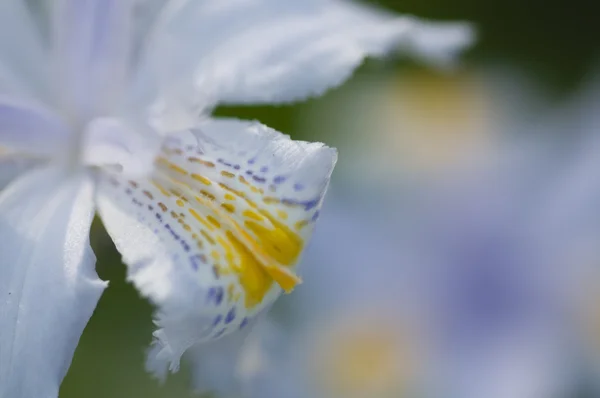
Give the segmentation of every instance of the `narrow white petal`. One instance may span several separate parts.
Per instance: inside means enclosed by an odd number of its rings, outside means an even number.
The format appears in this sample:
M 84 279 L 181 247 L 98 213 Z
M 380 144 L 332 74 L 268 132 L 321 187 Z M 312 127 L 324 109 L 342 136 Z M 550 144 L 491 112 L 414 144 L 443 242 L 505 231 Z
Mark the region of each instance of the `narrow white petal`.
M 0 94 L 9 94 L 18 96 L 22 98 L 46 98 L 48 81 L 47 54 L 42 43 L 40 33 L 36 26 L 32 15 L 24 0 L 2 0 L 0 4 Z
M 57 0 L 54 4 L 54 66 L 60 77 L 56 89 L 64 94 L 62 105 L 75 110 L 83 117 L 104 112 L 114 104 L 115 99 L 121 91 L 128 72 L 131 52 L 132 28 L 132 11 L 133 1 L 127 0 Z
M 57 115 L 45 108 L 33 102 L 20 102 L 0 97 L 0 146 L 7 148 L 33 154 L 52 154 L 67 147 L 69 138 L 69 129 Z
M 160 71 L 170 74 L 167 79 L 170 89 L 189 90 L 192 76 L 198 89 L 205 95 L 210 94 L 215 101 L 229 103 L 275 103 L 295 101 L 318 95 L 344 82 L 367 56 L 380 57 L 397 50 L 425 60 L 446 65 L 474 39 L 470 26 L 463 24 L 437 24 L 410 17 L 398 17 L 347 1 L 333 0 L 229 0 L 193 1 L 170 2 L 163 16 L 163 22 L 156 38 L 159 51 L 154 61 L 160 63 Z
M 335 150 L 322 145 L 295 141 L 260 124 L 233 120 L 212 120 L 199 125 L 195 133 L 182 133 L 168 139 L 157 161 L 155 173 L 151 179 L 130 181 L 116 174 L 102 174 L 98 193 L 98 204 L 101 217 L 129 269 L 129 277 L 143 295 L 149 297 L 158 308 L 158 324 L 161 328 L 155 333 L 156 345 L 148 366 L 158 374 L 168 366 L 173 371 L 177 369 L 180 356 L 194 344 L 214 340 L 244 327 L 274 301 L 282 290 L 291 291 L 300 281 L 295 272 L 301 253 L 309 238 L 318 215 L 336 156 Z
M 20 154 L 12 153 L 3 153 L 0 149 L 0 190 L 4 189 L 11 182 L 21 175 L 34 168 L 42 165 L 44 163 L 41 159 L 30 157 L 25 157 Z
M 94 270 L 95 258 L 90 248 L 88 235 L 93 215 L 93 184 L 84 176 L 67 178 L 58 170 L 44 169 L 29 173 L 13 183 L 0 196 L 0 298 L 0 398 L 56 398 L 60 384 L 67 371 L 80 336 L 105 286 L 98 278 Z

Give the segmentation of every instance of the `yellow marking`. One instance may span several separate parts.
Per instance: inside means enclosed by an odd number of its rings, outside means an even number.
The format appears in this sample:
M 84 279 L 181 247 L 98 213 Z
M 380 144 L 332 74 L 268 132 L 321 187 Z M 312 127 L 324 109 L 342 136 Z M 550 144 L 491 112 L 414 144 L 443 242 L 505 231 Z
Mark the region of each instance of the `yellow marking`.
M 187 223 L 186 225 L 184 222 L 183 227 L 187 232 L 191 232 L 191 228 Z
M 164 195 L 168 197 L 172 196 L 171 195 L 164 187 L 157 182 L 156 181 L 152 181 L 153 185 Z
M 250 186 L 251 191 L 254 193 L 259 193 L 261 190 L 254 186 Z
M 216 244 L 215 240 L 204 230 L 200 230 L 201 235 L 211 244 L 214 245 Z
M 249 206 L 255 208 L 257 207 L 256 203 L 255 203 L 246 197 L 246 195 L 242 192 L 234 189 L 225 184 L 219 182 L 219 186 L 239 197 L 243 199 L 247 202 Z
M 176 199 L 176 204 L 181 207 L 185 206 L 184 205 L 184 201 L 182 199 L 178 199 L 177 201 Z
M 242 176 L 240 175 L 238 178 L 241 183 L 248 185 L 248 183 L 246 179 Z
M 251 210 L 246 210 L 244 211 L 243 211 L 242 215 L 248 218 L 258 221 L 263 221 L 264 219 L 265 218 L 261 216 L 255 212 Z
M 137 188 L 138 186 L 138 184 L 134 181 L 130 181 L 132 180 L 128 181 L 130 185 L 134 188 Z
M 290 293 L 296 286 L 302 282 L 301 278 L 300 278 L 292 272 L 282 267 L 272 266 L 265 268 L 267 272 L 279 285 L 286 293 Z
M 282 210 L 278 210 L 277 213 L 278 217 L 284 220 L 287 220 L 288 218 L 288 213 Z
M 145 190 L 144 189 L 143 193 L 145 196 L 152 200 L 153 199 L 155 198 L 153 196 L 149 191 Z
M 193 217 L 206 227 L 211 231 L 214 230 L 214 227 L 205 221 L 203 217 L 198 214 L 194 209 L 190 208 L 188 210 Z
M 170 193 L 178 197 L 180 197 L 182 196 L 182 192 L 179 189 L 175 188 L 169 188 Z
M 294 224 L 294 228 L 299 231 L 303 228 L 309 224 L 308 220 L 303 220 L 299 221 Z
M 176 212 L 172 211 L 170 213 L 173 218 L 178 219 L 178 214 Z
M 277 204 L 281 202 L 280 199 L 279 199 L 275 197 L 264 197 L 263 200 L 264 203 L 267 204 Z
M 258 238 L 258 242 L 263 250 L 275 260 L 281 264 L 286 265 L 291 265 L 296 262 L 303 248 L 304 243 L 301 237 L 291 230 L 284 224 L 272 216 L 266 211 L 260 209 L 260 213 L 270 221 L 274 228 L 270 229 L 253 221 L 246 220 L 244 225 L 253 232 Z
M 225 199 L 228 200 L 232 201 L 235 200 L 235 196 L 229 193 L 226 193 L 224 196 Z
M 193 163 L 198 163 L 203 165 L 207 167 L 214 168 L 215 166 L 215 164 L 211 162 L 200 159 L 196 157 L 189 157 L 188 160 L 189 161 Z
M 231 269 L 236 270 L 239 282 L 245 293 L 245 304 L 246 308 L 252 308 L 261 303 L 267 293 L 270 289 L 273 283 L 273 279 L 265 270 L 262 264 L 256 258 L 252 252 L 243 244 L 228 230 L 226 235 L 231 247 L 225 245 L 226 257 Z M 238 265 L 233 261 L 234 257 L 239 260 Z
M 211 251 L 211 257 L 216 261 L 218 261 L 220 259 L 220 255 L 216 250 L 212 250 L 214 251 Z
M 156 158 L 155 163 L 155 164 L 160 165 L 160 164 L 167 165 L 169 164 L 169 161 L 164 157 L 160 156 Z
M 159 202 L 158 205 L 164 213 L 165 212 L 167 211 L 167 206 L 161 202 Z
M 229 303 L 232 302 L 234 294 L 235 285 L 232 283 L 228 285 L 227 292 L 227 300 Z
M 216 199 L 214 195 L 207 191 L 203 190 L 201 190 L 200 193 L 205 197 L 210 200 L 214 201 Z
M 179 166 L 173 163 L 169 162 L 168 163 L 168 167 L 172 170 L 183 175 L 188 175 L 188 173 L 186 170 Z
M 209 215 L 206 217 L 208 221 L 214 225 L 215 227 L 220 228 L 221 228 L 221 226 L 220 222 L 210 215 Z
M 227 171 L 223 170 L 220 174 L 225 177 L 230 178 L 234 178 L 235 176 L 236 175 L 232 173 Z
M 235 211 L 235 206 L 229 203 L 224 203 L 220 206 L 230 213 L 234 213 Z
M 203 176 L 194 173 L 190 175 L 193 179 L 198 181 L 207 186 L 213 185 L 212 184 L 212 182 L 207 178 Z

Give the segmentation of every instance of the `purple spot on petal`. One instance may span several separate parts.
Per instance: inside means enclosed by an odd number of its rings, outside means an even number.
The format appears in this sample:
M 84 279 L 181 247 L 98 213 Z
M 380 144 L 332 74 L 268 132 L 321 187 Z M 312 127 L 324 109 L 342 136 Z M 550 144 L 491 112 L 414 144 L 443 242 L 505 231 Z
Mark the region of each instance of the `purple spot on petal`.
M 248 318 L 244 318 L 240 324 L 239 328 L 241 329 L 245 327 L 248 323 Z
M 317 220 L 320 214 L 319 210 L 318 212 L 317 210 L 313 215 L 311 219 L 312 222 L 313 220 L 313 222 Z
M 253 176 L 253 180 L 260 183 L 265 183 L 266 181 L 266 179 L 262 177 L 256 176 L 257 175 Z
M 260 172 L 264 173 L 268 171 L 268 167 L 266 166 L 264 166 L 260 168 Z
M 305 188 L 304 187 L 302 184 L 296 183 L 295 183 L 293 187 L 295 191 L 301 191 Z
M 233 307 L 227 314 L 225 319 L 225 323 L 228 324 L 232 322 L 234 320 L 235 316 L 235 307 Z
M 285 176 L 276 176 L 273 180 L 274 183 L 276 184 L 280 184 L 286 181 L 287 177 Z
M 216 298 L 216 304 L 219 305 L 220 305 L 223 299 L 224 295 L 224 291 L 223 287 L 219 287 L 218 289 L 217 287 Z

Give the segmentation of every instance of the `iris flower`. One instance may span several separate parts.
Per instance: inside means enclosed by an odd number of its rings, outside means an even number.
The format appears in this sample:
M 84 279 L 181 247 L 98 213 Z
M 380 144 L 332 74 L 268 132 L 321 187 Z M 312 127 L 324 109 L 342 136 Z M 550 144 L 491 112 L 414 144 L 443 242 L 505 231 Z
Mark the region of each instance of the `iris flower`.
M 299 142 L 256 122 L 208 117 L 217 104 L 266 104 L 291 102 L 314 96 L 342 83 L 366 56 L 380 56 L 401 47 L 418 57 L 445 64 L 472 39 L 469 28 L 460 24 L 439 26 L 334 0 L 279 1 L 275 0 L 155 1 L 109 0 L 61 0 L 30 3 L 23 0 L 3 0 L 0 5 L 0 143 L 3 149 L 2 178 L 6 185 L 0 197 L 0 397 L 25 398 L 56 397 L 81 334 L 107 284 L 98 278 L 88 236 L 92 219 L 97 212 L 127 265 L 129 279 L 156 307 L 157 330 L 147 366 L 158 374 L 177 369 L 181 355 L 190 347 L 226 336 L 246 327 L 284 291 L 289 292 L 301 281 L 294 271 L 317 218 L 336 158 L 336 151 L 318 143 Z

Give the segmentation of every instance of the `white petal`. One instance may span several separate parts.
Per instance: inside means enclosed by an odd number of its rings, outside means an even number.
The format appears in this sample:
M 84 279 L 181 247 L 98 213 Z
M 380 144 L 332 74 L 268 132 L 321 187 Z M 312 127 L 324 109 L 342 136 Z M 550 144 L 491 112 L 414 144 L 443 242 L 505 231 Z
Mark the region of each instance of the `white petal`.
M 59 386 L 67 371 L 80 336 L 105 286 L 98 278 L 94 270 L 95 258 L 90 248 L 88 235 L 93 215 L 93 186 L 85 176 L 67 177 L 53 168 L 30 172 L 13 183 L 0 196 L 0 251 L 2 255 L 0 264 L 0 397 L 31 398 L 57 398 Z
M 69 138 L 69 131 L 61 119 L 55 114 L 43 107 L 31 102 L 20 102 L 0 97 L 0 145 L 7 148 L 33 154 L 54 154 L 67 147 Z
M 24 0 L 2 0 L 0 4 L 0 93 L 20 96 L 21 98 L 44 97 L 47 92 L 48 74 L 47 57 L 42 45 L 40 32 L 36 27 L 33 17 Z
M 132 10 L 133 2 L 128 0 L 57 0 L 54 4 L 54 68 L 61 78 L 57 82 L 57 92 L 65 93 L 62 105 L 75 110 L 83 117 L 105 112 L 114 105 L 115 100 L 121 91 L 128 72 L 131 53 L 132 27 Z
M 426 60 L 447 64 L 461 50 L 473 41 L 473 32 L 465 24 L 436 24 L 409 17 L 395 17 L 371 8 L 337 0 L 234 0 L 190 1 L 170 2 L 164 14 L 156 45 L 159 50 L 155 62 L 160 62 L 160 71 L 170 73 L 168 84 L 181 90 L 191 87 L 189 79 L 192 75 L 197 88 L 205 95 L 210 94 L 216 102 L 235 103 L 277 103 L 294 101 L 317 95 L 344 82 L 367 56 L 381 57 L 397 49 Z
M 335 150 L 322 145 L 295 141 L 260 124 L 233 120 L 212 120 L 199 126 L 195 134 L 183 133 L 167 141 L 162 155 L 158 158 L 155 174 L 151 180 L 128 181 L 117 175 L 104 174 L 99 184 L 98 201 L 100 215 L 129 269 L 129 277 L 140 291 L 157 305 L 159 330 L 155 333 L 157 347 L 153 351 L 148 366 L 160 374 L 170 361 L 170 370 L 177 370 L 180 356 L 194 344 L 213 340 L 242 328 L 270 305 L 283 289 L 289 291 L 300 281 L 294 272 L 300 256 L 310 236 L 317 217 L 335 160 Z
M 0 190 L 4 189 L 7 185 L 21 175 L 37 166 L 41 166 L 42 162 L 41 159 L 25 157 L 19 154 L 13 153 L 0 153 Z

